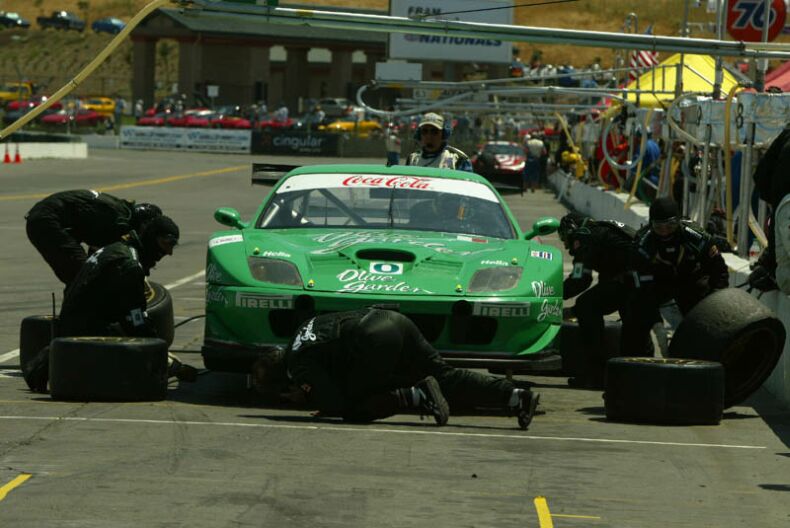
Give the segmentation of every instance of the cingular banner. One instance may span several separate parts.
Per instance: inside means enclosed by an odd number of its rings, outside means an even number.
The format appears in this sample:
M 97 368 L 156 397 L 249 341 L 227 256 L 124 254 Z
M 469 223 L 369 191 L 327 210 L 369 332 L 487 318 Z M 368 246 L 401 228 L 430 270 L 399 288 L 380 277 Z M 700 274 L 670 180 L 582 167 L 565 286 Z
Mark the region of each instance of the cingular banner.
M 200 152 L 250 153 L 251 148 L 251 131 L 245 130 L 200 129 L 168 127 L 123 126 L 120 132 L 120 148 L 160 149 L 165 150 L 178 150 Z
M 253 136 L 252 152 L 256 154 L 288 154 L 334 156 L 339 154 L 339 134 L 315 133 L 308 133 L 304 131 L 277 131 L 273 133 L 255 132 Z
M 403 59 L 496 63 L 510 63 L 512 59 L 512 43 L 499 40 L 449 36 L 391 33 L 389 43 L 390 58 Z M 512 25 L 513 18 L 512 9 L 495 9 L 514 5 L 511 0 L 452 0 L 390 0 L 390 15 L 414 18 L 426 17 L 430 21 L 443 20 Z M 484 8 L 495 8 L 484 12 Z M 460 11 L 474 11 L 463 13 L 455 13 Z

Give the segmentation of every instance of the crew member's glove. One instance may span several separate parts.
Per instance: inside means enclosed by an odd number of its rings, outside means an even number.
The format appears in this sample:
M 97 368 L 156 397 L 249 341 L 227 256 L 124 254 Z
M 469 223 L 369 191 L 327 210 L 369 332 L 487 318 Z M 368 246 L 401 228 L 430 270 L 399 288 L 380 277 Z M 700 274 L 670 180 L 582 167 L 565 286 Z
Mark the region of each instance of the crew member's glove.
M 756 289 L 763 291 L 769 291 L 778 289 L 778 286 L 774 277 L 766 267 L 759 265 L 758 264 L 750 274 L 748 278 L 749 290 Z

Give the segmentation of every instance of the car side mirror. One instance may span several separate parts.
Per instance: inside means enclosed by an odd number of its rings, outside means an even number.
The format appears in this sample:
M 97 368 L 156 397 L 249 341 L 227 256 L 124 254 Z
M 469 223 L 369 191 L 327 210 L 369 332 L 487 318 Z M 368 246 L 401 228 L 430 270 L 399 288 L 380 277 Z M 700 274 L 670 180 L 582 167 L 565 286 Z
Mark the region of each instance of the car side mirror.
M 243 229 L 248 227 L 248 224 L 242 221 L 238 211 L 229 207 L 220 207 L 215 211 L 214 216 L 215 220 L 221 224 L 238 229 Z
M 530 240 L 537 236 L 545 236 L 556 232 L 559 228 L 560 223 L 559 220 L 553 217 L 542 217 L 535 221 L 532 227 L 532 230 L 525 234 L 525 240 Z

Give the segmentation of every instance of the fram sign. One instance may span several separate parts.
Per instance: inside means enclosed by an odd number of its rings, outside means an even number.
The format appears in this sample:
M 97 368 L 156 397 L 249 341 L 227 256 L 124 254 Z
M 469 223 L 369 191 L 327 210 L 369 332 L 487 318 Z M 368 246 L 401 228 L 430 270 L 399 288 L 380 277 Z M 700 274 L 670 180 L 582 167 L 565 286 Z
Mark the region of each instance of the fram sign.
M 726 25 L 729 34 L 736 40 L 757 42 L 762 41 L 762 33 L 766 18 L 763 0 L 727 0 L 727 18 Z M 786 6 L 784 0 L 771 0 L 770 15 L 768 19 L 769 28 L 768 33 L 768 41 L 773 41 L 783 29 L 786 18 Z
M 449 35 L 434 35 L 391 33 L 389 44 L 390 57 L 401 59 L 434 60 L 468 62 L 509 63 L 512 58 L 512 44 L 501 40 Z M 512 9 L 503 9 L 513 5 L 512 0 L 487 0 L 484 5 L 494 9 L 480 10 L 481 2 L 477 0 L 390 0 L 390 15 L 434 21 L 440 20 L 504 24 L 511 25 L 513 21 Z

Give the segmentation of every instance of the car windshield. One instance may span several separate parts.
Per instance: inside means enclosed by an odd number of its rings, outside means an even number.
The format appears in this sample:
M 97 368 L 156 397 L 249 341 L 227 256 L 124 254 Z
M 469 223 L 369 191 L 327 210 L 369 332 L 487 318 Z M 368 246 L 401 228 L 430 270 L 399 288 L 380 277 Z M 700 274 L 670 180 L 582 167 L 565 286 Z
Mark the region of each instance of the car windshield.
M 258 219 L 256 227 L 266 229 L 336 227 L 371 229 L 396 229 L 458 233 L 508 239 L 515 238 L 516 233 L 497 196 L 488 186 L 474 181 L 404 175 L 360 174 L 302 174 L 291 177 L 279 187 Z
M 485 152 L 496 155 L 523 155 L 524 153 L 523 149 L 517 145 L 507 144 L 489 144 L 485 146 Z

